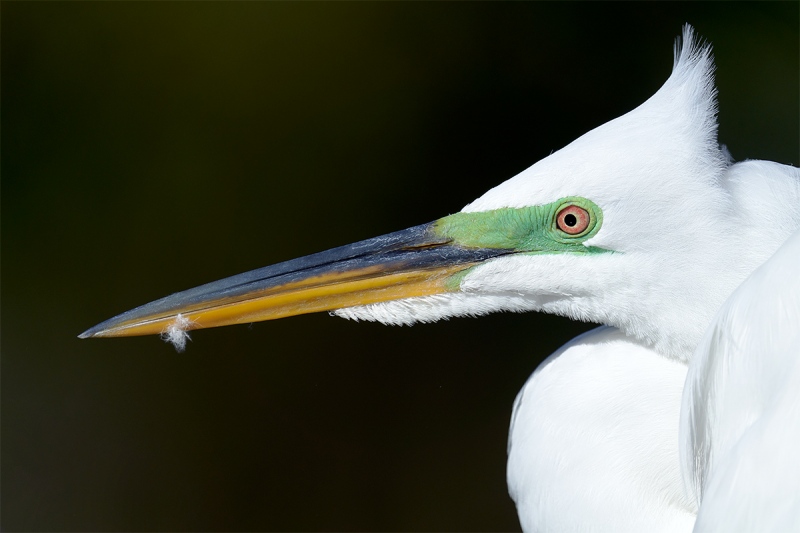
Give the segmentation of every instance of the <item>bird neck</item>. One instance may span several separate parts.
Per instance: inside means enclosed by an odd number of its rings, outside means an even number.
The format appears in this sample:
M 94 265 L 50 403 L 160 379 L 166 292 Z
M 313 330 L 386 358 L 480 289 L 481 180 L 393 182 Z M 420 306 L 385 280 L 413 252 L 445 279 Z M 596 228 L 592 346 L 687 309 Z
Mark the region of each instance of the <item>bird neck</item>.
M 592 306 L 592 320 L 617 327 L 628 336 L 642 341 L 664 356 L 686 362 L 690 361 L 697 346 L 717 311 L 734 290 L 778 249 L 800 225 L 800 171 L 794 167 L 761 161 L 746 161 L 729 167 L 719 181 L 727 200 L 715 216 L 717 227 L 688 233 L 666 249 L 682 252 L 656 255 L 632 252 L 636 259 L 624 263 L 622 275 L 604 277 L 617 280 L 614 287 L 605 286 L 597 289 L 600 298 Z

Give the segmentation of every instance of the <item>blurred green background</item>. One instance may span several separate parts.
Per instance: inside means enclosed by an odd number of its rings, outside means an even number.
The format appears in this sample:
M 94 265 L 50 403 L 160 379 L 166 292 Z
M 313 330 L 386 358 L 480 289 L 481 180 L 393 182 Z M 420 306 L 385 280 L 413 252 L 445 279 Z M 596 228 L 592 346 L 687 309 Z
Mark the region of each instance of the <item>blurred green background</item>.
M 324 314 L 197 332 L 183 355 L 154 337 L 80 341 L 75 335 L 103 319 L 166 294 L 235 273 L 417 224 L 460 210 L 466 203 L 592 128 L 633 108 L 654 92 L 671 72 L 673 40 L 687 21 L 715 45 L 720 95 L 720 137 L 737 159 L 757 158 L 800 164 L 798 3 L 4 3 L 2 9 L 2 530 L 419 530 L 516 530 L 519 525 L 505 486 L 505 446 L 512 401 L 526 378 L 543 358 L 589 325 L 541 315 L 501 315 L 401 328 L 347 322 Z

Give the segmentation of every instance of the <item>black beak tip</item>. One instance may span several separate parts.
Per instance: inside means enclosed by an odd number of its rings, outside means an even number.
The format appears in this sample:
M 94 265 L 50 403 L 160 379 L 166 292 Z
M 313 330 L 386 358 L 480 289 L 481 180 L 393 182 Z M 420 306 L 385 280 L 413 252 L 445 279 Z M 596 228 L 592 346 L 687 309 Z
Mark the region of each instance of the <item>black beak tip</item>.
M 84 339 L 96 337 L 96 336 L 107 328 L 101 327 L 104 324 L 98 324 L 88 329 L 77 336 L 80 339 Z

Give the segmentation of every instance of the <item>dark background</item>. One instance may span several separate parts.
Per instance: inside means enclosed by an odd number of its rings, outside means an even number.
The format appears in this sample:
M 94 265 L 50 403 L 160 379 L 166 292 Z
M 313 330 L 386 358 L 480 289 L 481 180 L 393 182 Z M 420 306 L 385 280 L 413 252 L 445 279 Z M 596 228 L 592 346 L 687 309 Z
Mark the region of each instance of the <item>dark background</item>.
M 403 328 L 349 322 L 322 314 L 197 332 L 183 355 L 154 337 L 79 341 L 75 335 L 112 315 L 166 294 L 249 269 L 429 221 L 461 209 L 466 203 L 592 128 L 633 108 L 654 92 L 671 72 L 673 40 L 687 21 L 715 45 L 720 93 L 720 137 L 737 159 L 760 158 L 799 164 L 798 3 L 446 3 L 2 3 L 2 530 L 512 530 L 519 527 L 505 485 L 505 445 L 512 400 L 529 374 L 553 349 L 590 326 L 543 315 L 498 315 Z

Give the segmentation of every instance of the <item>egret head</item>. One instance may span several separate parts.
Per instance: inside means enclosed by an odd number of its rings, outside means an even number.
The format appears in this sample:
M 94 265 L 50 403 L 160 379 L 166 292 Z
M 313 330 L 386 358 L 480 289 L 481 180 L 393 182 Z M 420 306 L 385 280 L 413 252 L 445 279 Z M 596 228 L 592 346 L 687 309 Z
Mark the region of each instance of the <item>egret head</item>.
M 727 246 L 731 205 L 721 180 L 729 161 L 717 141 L 716 97 L 710 48 L 698 44 L 689 26 L 676 48 L 673 73 L 656 94 L 634 110 L 591 131 L 488 192 L 451 217 L 459 224 L 453 240 L 467 242 L 472 233 L 482 235 L 481 246 L 514 247 L 517 253 L 496 257 L 459 274 L 459 291 L 429 297 L 390 302 L 336 311 L 339 316 L 395 323 L 436 320 L 444 316 L 481 314 L 496 311 L 546 311 L 575 319 L 614 325 L 675 357 L 684 357 L 697 340 L 729 288 L 711 282 L 720 248 Z M 589 221 L 585 231 L 572 235 L 558 217 L 575 205 Z M 513 246 L 513 239 L 539 240 L 537 246 Z
M 115 317 L 85 332 L 82 337 L 161 333 L 175 327 L 177 316 L 195 328 L 256 321 L 327 309 L 345 318 L 403 324 L 498 311 L 543 311 L 618 327 L 676 358 L 687 358 L 715 310 L 741 277 L 715 276 L 720 261 L 727 261 L 735 250 L 732 204 L 722 179 L 729 161 L 717 143 L 716 102 L 710 48 L 698 44 L 688 26 L 676 51 L 673 73 L 656 94 L 630 113 L 602 125 L 475 200 L 462 211 L 421 226 L 240 275 L 175 294 Z

